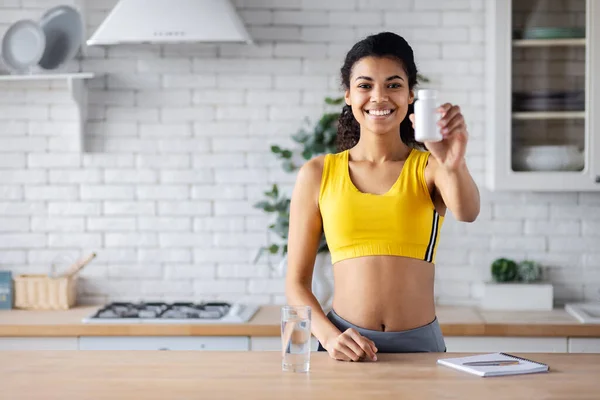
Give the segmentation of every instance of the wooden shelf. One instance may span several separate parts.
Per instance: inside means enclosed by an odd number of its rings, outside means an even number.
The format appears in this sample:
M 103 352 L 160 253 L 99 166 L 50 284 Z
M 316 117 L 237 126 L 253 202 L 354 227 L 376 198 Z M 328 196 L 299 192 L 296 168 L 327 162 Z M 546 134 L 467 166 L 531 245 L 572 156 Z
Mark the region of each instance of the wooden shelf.
M 83 135 L 85 130 L 85 125 L 87 118 L 87 88 L 83 80 L 94 78 L 95 74 L 87 72 L 79 72 L 75 73 L 58 73 L 18 75 L 0 75 L 0 81 L 13 81 L 54 80 L 67 80 L 68 89 L 75 104 L 78 111 L 77 116 L 78 131 L 77 138 L 77 149 L 81 152 L 84 147 Z
M 516 120 L 536 120 L 559 119 L 585 119 L 585 111 L 558 111 L 554 112 L 512 112 L 512 118 Z
M 586 38 L 568 38 L 566 39 L 525 39 L 513 40 L 513 47 L 531 47 L 572 46 L 586 46 Z

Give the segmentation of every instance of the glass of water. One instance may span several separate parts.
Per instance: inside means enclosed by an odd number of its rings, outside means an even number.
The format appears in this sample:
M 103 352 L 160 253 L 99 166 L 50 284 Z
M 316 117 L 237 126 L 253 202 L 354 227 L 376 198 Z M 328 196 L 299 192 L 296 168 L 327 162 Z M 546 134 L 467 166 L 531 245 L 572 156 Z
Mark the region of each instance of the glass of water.
M 293 372 L 308 372 L 310 367 L 311 335 L 311 306 L 283 306 L 281 310 L 281 328 L 282 350 L 282 370 Z

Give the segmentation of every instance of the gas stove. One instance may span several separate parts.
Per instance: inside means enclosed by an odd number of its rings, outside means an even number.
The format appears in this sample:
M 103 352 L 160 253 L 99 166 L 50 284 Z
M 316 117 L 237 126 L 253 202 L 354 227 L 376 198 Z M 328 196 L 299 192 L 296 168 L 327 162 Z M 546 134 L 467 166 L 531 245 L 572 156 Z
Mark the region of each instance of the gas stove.
M 168 303 L 164 302 L 141 302 L 137 303 L 127 302 L 113 302 L 106 305 L 90 316 L 83 319 L 83 323 L 115 324 L 134 323 L 161 324 L 199 324 L 222 323 L 243 323 L 249 321 L 258 310 L 260 306 L 246 304 L 222 302 L 203 302 L 199 303 L 185 302 Z

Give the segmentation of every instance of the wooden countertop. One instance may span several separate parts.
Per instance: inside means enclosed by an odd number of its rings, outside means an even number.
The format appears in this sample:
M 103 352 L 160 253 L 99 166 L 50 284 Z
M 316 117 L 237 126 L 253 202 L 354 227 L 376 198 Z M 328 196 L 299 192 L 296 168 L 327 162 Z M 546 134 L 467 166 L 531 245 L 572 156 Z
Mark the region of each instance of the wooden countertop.
M 44 399 L 116 399 L 120 398 L 169 399 L 277 399 L 327 399 L 412 398 L 421 400 L 434 399 L 597 399 L 600 392 L 600 354 L 518 354 L 550 365 L 550 372 L 545 373 L 487 378 L 479 377 L 436 364 L 436 359 L 450 356 L 442 353 L 381 354 L 377 362 L 342 362 L 331 359 L 326 353 L 312 353 L 310 373 L 282 373 L 279 352 L 205 352 L 163 351 L 35 351 L 0 351 L 0 386 L 3 398 Z M 452 357 L 470 355 L 456 352 Z
M 85 324 L 81 322 L 83 318 L 91 316 L 100 306 L 84 306 L 68 310 L 52 311 L 20 310 L 0 311 L 0 336 L 162 336 L 280 336 L 279 307 L 275 306 L 266 306 L 261 308 L 248 323 L 236 324 L 117 324 L 113 323 L 105 324 Z
M 250 322 L 242 324 L 207 324 L 201 325 L 183 324 L 83 324 L 80 320 L 94 313 L 98 306 L 77 307 L 67 311 L 36 311 L 20 310 L 0 311 L 0 336 L 161 336 L 280 336 L 279 306 L 268 305 L 261 308 Z M 600 324 L 582 324 L 562 309 L 544 312 L 524 312 L 486 311 L 471 307 L 449 306 L 437 306 L 437 314 L 443 334 L 447 336 L 511 336 L 534 337 L 600 337 Z

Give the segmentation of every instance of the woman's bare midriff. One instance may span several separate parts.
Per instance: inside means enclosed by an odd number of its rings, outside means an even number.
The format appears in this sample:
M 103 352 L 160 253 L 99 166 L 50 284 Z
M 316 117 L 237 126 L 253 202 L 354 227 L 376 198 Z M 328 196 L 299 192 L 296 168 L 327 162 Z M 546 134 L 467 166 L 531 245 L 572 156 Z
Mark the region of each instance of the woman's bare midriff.
M 366 329 L 382 331 L 402 331 L 430 324 L 435 318 L 434 283 L 434 265 L 421 260 L 395 256 L 367 256 L 343 260 L 333 266 L 335 288 L 332 306 L 338 315 L 353 324 Z

